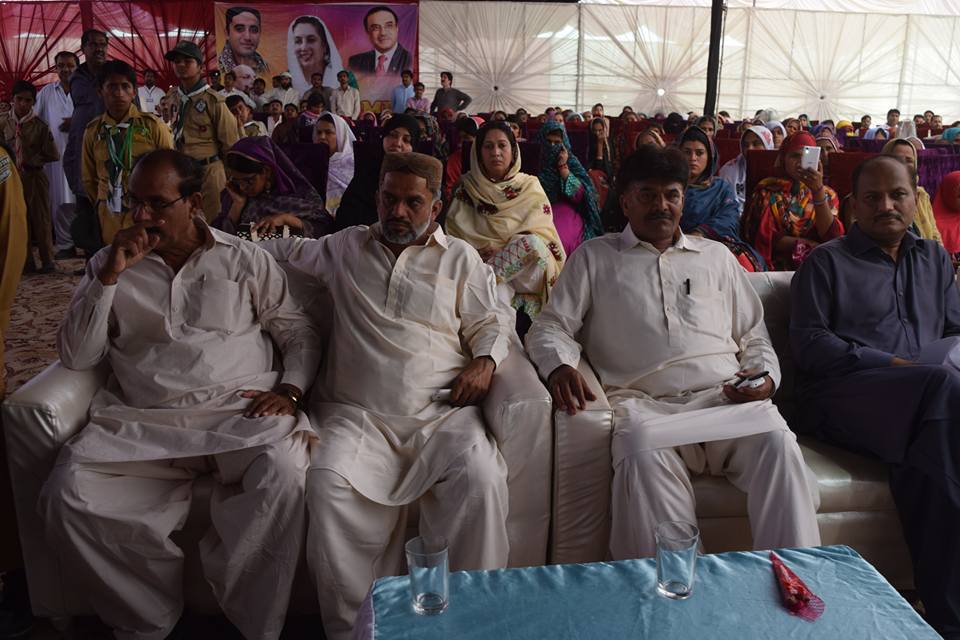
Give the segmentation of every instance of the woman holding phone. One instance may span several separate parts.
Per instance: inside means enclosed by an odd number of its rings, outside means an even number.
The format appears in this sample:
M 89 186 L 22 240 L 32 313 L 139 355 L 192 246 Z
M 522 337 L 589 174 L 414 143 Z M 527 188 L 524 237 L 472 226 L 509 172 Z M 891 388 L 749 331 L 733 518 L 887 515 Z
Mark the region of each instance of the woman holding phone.
M 838 217 L 839 200 L 835 191 L 824 184 L 822 163 L 807 167 L 802 166 L 804 147 L 818 148 L 814 137 L 805 131 L 785 138 L 776 162 L 777 176 L 766 178 L 759 183 L 750 199 L 742 221 L 742 235 L 763 257 L 772 270 L 794 270 L 800 265 L 812 249 L 824 242 L 843 235 L 844 229 Z

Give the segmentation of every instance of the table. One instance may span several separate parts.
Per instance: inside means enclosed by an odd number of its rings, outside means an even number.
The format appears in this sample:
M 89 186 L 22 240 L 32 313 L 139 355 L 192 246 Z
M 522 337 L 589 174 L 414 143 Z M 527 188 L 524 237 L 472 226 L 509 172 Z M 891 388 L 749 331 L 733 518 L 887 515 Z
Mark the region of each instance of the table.
M 411 612 L 407 576 L 377 579 L 365 601 L 353 637 L 360 640 L 480 640 L 561 640 L 606 640 L 627 638 L 663 640 L 809 638 L 836 640 L 876 639 L 933 640 L 941 639 L 875 569 L 847 546 L 831 546 L 777 551 L 786 562 L 826 604 L 824 615 L 813 624 L 791 615 L 783 608 L 767 552 L 735 552 L 699 556 L 693 595 L 686 601 L 671 601 L 655 594 L 655 562 L 651 559 L 547 566 L 493 571 L 453 572 L 450 577 L 450 606 L 441 616 L 423 617 Z

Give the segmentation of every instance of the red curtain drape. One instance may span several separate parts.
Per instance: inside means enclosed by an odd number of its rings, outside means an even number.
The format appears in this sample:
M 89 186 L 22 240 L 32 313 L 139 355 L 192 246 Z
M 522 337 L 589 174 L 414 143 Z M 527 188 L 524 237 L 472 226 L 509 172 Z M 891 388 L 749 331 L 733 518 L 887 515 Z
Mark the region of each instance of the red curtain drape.
M 16 80 L 24 79 L 39 85 L 54 79 L 54 56 L 61 50 L 78 51 L 82 29 L 80 7 L 78 2 L 46 2 L 20 3 L 0 2 L 0 99 L 9 100 L 12 85 Z

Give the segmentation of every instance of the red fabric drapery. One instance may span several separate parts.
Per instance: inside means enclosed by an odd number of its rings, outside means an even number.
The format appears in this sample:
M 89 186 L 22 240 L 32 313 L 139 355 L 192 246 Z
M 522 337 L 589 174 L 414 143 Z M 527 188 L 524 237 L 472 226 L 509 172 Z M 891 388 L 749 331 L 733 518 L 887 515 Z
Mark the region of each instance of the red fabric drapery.
M 0 2 L 0 99 L 9 100 L 12 85 L 16 80 L 24 79 L 39 85 L 52 80 L 51 71 L 54 67 L 53 58 L 61 50 L 78 51 L 82 29 L 79 3 L 73 2 L 46 2 L 22 3 Z

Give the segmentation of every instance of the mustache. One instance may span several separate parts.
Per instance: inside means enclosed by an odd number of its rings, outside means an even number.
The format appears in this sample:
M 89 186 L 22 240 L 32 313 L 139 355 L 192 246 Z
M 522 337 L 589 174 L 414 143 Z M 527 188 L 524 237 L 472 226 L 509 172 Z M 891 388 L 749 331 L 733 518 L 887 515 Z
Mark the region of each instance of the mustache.
M 895 211 L 886 211 L 878 213 L 873 217 L 876 219 L 893 218 L 902 221 L 903 219 L 902 215 Z
M 650 221 L 665 220 L 672 220 L 673 216 L 668 212 L 661 211 L 659 212 L 654 212 L 647 215 L 645 219 Z

